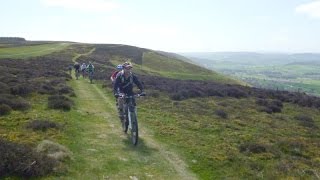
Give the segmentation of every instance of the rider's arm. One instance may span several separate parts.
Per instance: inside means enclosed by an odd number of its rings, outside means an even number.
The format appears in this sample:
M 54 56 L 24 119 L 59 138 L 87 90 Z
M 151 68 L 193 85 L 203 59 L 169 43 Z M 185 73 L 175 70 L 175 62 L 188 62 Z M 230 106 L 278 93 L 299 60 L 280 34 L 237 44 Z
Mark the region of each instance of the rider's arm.
M 121 78 L 120 80 L 119 76 L 117 76 L 114 82 L 114 87 L 113 85 L 114 90 L 113 88 L 114 94 L 116 94 L 118 93 L 118 91 L 121 81 Z
M 133 75 L 133 82 L 137 85 L 141 92 L 143 92 L 143 87 L 141 83 L 135 75 Z

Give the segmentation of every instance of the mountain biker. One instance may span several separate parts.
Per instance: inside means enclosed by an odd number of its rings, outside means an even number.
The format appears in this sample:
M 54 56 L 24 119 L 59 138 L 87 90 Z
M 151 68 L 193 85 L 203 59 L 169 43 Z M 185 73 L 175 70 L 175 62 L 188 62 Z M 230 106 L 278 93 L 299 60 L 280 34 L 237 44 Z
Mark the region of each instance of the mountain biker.
M 90 72 L 88 73 L 92 72 L 93 74 L 94 70 L 94 66 L 91 61 L 90 61 L 86 68 L 87 72 Z
M 118 99 L 118 103 L 119 105 L 118 110 L 120 119 L 123 120 L 123 116 L 124 117 L 122 113 L 123 105 L 124 101 L 123 98 L 118 98 L 120 94 L 121 93 L 123 93 L 129 96 L 130 96 L 134 95 L 133 88 L 133 84 L 136 84 L 140 90 L 140 94 L 143 95 L 145 95 L 142 84 L 140 82 L 136 76 L 131 72 L 132 68 L 132 64 L 128 62 L 126 62 L 121 66 L 123 66 L 123 70 L 118 73 L 114 82 L 114 95 L 116 99 Z
M 80 71 L 81 70 L 83 78 L 85 77 L 85 75 L 86 67 L 87 67 L 85 63 L 82 63 L 81 67 Z
M 80 64 L 77 62 L 75 62 L 74 66 L 76 77 L 76 79 L 78 79 L 78 75 L 77 77 L 78 73 L 80 73 Z
M 110 77 L 111 82 L 112 80 L 112 84 L 114 87 L 114 83 L 117 76 L 122 70 L 123 69 L 123 65 L 122 64 L 118 64 L 120 65 L 117 65 L 116 69 L 112 74 Z M 118 98 L 115 99 L 116 103 L 117 108 L 118 106 Z
M 94 66 L 90 60 L 89 63 L 86 68 L 86 72 L 87 71 L 89 75 L 90 81 L 92 81 L 94 70 Z
M 71 63 L 68 67 L 69 74 L 71 75 L 72 70 L 73 66 Z

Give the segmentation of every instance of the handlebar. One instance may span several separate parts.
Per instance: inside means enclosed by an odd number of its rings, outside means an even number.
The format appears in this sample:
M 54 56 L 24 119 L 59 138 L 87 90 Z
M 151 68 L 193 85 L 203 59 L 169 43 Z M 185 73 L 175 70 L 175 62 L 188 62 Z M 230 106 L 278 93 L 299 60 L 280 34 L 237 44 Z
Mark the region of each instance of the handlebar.
M 140 94 L 142 93 L 136 94 L 129 96 L 123 93 L 121 93 L 117 95 L 119 96 L 117 97 L 122 98 L 130 98 L 139 97 L 143 97 L 147 95 L 145 94 Z

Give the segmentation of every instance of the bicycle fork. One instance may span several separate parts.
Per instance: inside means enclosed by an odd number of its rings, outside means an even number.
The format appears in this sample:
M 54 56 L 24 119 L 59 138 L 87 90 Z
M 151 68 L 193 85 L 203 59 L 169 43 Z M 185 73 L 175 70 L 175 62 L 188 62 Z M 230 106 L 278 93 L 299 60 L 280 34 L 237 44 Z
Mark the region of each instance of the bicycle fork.
M 136 115 L 137 111 L 136 113 L 136 109 L 133 105 L 132 107 L 128 106 L 127 108 L 128 114 L 128 122 L 129 120 L 128 125 L 128 127 L 131 131 L 132 127 L 132 123 L 131 116 L 132 110 Z

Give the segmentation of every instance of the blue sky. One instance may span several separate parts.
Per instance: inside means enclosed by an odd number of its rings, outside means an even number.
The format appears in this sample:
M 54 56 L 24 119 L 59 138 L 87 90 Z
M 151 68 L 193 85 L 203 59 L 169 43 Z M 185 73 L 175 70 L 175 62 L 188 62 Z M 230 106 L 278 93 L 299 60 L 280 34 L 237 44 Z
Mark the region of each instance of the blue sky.
M 108 43 L 125 44 L 158 50 L 174 52 L 197 52 L 220 51 L 247 51 L 280 52 L 320 52 L 320 0 L 186 0 L 116 0 L 112 1 L 106 0 L 13 0 L 2 1 L 0 3 L 0 36 L 9 36 L 24 37 L 29 40 L 62 40 L 91 43 Z

